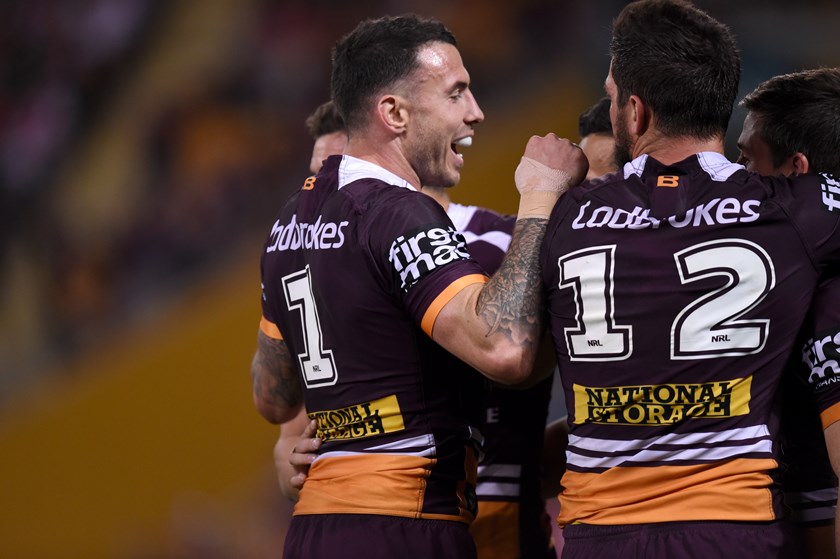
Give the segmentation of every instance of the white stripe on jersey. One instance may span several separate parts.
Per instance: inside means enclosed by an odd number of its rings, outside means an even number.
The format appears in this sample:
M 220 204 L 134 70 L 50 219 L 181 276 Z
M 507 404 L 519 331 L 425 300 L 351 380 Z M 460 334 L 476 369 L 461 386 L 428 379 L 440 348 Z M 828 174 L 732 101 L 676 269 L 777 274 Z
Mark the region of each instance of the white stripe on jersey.
M 511 240 L 511 235 L 502 231 L 490 231 L 480 235 L 465 230 L 469 224 L 476 212 L 479 208 L 475 206 L 466 206 L 455 203 L 450 203 L 448 208 L 447 213 L 456 229 L 463 234 L 468 245 L 478 241 L 485 242 L 494 246 L 504 252 L 508 250 Z
M 613 452 L 618 451 L 641 450 L 656 444 L 682 445 L 686 446 L 701 443 L 717 443 L 727 441 L 740 440 L 769 437 L 769 431 L 765 424 L 747 427 L 731 429 L 717 432 L 673 433 L 659 437 L 644 439 L 618 440 L 610 439 L 598 439 L 589 437 L 585 438 L 569 434 L 569 445 L 588 450 Z
M 708 448 L 692 448 L 680 450 L 644 450 L 632 455 L 593 457 L 578 455 L 570 448 L 567 452 L 567 463 L 582 468 L 608 468 L 620 466 L 630 463 L 634 465 L 641 463 L 679 461 L 713 462 L 731 458 L 750 453 L 770 453 L 772 449 L 771 440 L 763 440 L 747 445 L 741 445 L 730 447 Z
M 461 231 L 468 245 L 472 244 L 477 241 L 482 241 L 493 245 L 498 248 L 503 252 L 506 252 L 511 242 L 511 235 L 500 231 L 493 231 L 478 235 L 474 233 L 466 231 Z
M 476 490 L 476 495 L 484 497 L 491 496 L 518 497 L 520 494 L 520 487 L 518 483 L 508 483 L 486 482 L 484 483 L 478 483 Z
M 338 190 L 349 184 L 357 180 L 369 178 L 377 179 L 385 183 L 413 190 L 417 189 L 408 182 L 395 174 L 377 165 L 348 155 L 343 155 L 339 168 L 338 175 Z
M 744 169 L 742 165 L 730 162 L 726 157 L 719 153 L 713 152 L 701 152 L 696 154 L 701 167 L 710 177 L 714 181 L 722 182 L 728 180 L 736 171 Z M 649 155 L 645 154 L 625 164 L 623 168 L 623 172 L 625 180 L 634 174 L 641 177 Z
M 625 180 L 634 174 L 641 177 L 645 164 L 649 155 L 644 154 L 640 156 L 632 161 L 625 164 L 623 168 L 624 178 Z
M 796 504 L 816 502 L 823 502 L 836 501 L 838 497 L 838 488 L 832 487 L 811 491 L 791 492 L 785 492 L 785 501 L 789 504 Z
M 478 477 L 498 477 L 519 478 L 521 474 L 521 465 L 517 464 L 493 464 L 489 465 L 479 465 L 478 470 Z
M 770 454 L 773 450 L 766 424 L 714 432 L 688 433 L 672 433 L 659 437 L 644 439 L 623 440 L 586 438 L 570 434 L 567 452 L 567 460 L 569 464 L 586 468 L 603 468 L 614 467 L 629 462 L 635 463 L 690 460 L 709 462 L 737 456 L 742 454 L 758 452 Z M 692 448 L 699 444 L 711 444 L 730 443 L 736 441 L 750 441 L 740 444 L 710 448 Z M 601 456 L 584 456 L 574 450 L 586 450 Z M 668 445 L 682 447 L 673 449 L 651 449 L 660 445 Z M 614 456 L 615 452 L 632 453 Z
M 326 458 L 331 458 L 351 456 L 374 456 L 378 454 L 388 455 L 411 456 L 434 458 L 436 455 L 434 447 L 416 452 L 388 452 L 376 453 L 345 451 L 333 451 L 324 453 L 317 456 L 313 462 L 313 463 Z
M 475 206 L 467 206 L 451 202 L 450 203 L 447 210 L 447 213 L 456 229 L 460 232 L 464 231 L 475 214 L 478 208 Z
M 434 455 L 435 442 L 432 434 L 426 434 L 406 439 L 402 439 L 388 443 L 365 448 L 366 451 L 382 451 L 410 449 L 414 449 L 419 448 L 431 450 L 431 454 L 418 454 L 414 452 L 408 454 L 424 456 L 429 455 Z M 421 451 L 426 453 L 426 450 Z M 403 454 L 401 451 L 399 454 Z
M 714 152 L 702 152 L 697 154 L 701 168 L 709 174 L 713 181 L 722 182 L 727 180 L 737 171 L 744 169 L 743 165 L 732 163 L 721 154 Z

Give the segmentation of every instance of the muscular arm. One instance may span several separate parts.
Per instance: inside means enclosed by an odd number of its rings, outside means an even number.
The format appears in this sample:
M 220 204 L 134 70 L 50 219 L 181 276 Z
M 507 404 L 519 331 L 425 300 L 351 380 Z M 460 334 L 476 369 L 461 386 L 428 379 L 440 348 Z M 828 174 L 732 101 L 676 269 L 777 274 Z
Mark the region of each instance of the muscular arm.
M 540 249 L 552 208 L 563 192 L 584 178 L 588 165 L 586 158 L 577 146 L 550 134 L 546 137 L 532 137 L 516 174 L 517 187 L 521 194 L 518 218 L 509 249 L 499 269 L 485 285 L 473 284 L 462 290 L 445 305 L 435 321 L 432 338 L 446 349 L 493 380 L 503 384 L 515 384 L 527 380 L 532 371 L 544 327 L 544 297 L 539 264 Z
M 828 426 L 824 431 L 827 448 L 833 469 L 836 475 L 840 478 L 840 420 Z M 834 542 L 835 556 L 840 559 L 840 517 L 835 512 Z
M 258 331 L 258 347 L 251 366 L 254 402 L 260 414 L 271 423 L 278 424 L 291 420 L 302 407 L 303 395 L 300 376 L 292 361 L 290 353 L 284 341 L 272 338 Z

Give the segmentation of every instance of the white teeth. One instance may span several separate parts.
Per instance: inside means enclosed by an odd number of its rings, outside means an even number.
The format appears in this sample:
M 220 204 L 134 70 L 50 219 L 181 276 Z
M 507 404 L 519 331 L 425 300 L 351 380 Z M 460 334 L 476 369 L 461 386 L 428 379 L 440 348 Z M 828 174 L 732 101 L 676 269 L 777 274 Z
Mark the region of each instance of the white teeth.
M 456 141 L 455 144 L 460 146 L 469 147 L 472 145 L 472 138 L 471 136 L 467 136 Z

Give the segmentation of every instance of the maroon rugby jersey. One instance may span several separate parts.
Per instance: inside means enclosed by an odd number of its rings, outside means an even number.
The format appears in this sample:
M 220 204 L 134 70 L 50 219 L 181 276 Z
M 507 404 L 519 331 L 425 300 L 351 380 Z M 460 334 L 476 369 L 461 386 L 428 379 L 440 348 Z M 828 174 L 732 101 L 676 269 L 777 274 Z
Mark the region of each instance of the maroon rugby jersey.
M 840 298 L 840 278 L 828 278 L 820 283 L 803 329 L 803 341 L 800 352 L 796 352 L 794 359 L 800 373 L 800 379 L 787 379 L 782 417 L 784 462 L 787 468 L 783 482 L 787 504 L 794 510 L 793 518 L 806 526 L 833 523 L 838 496 L 837 483 L 825 445 L 823 429 L 840 419 L 840 307 L 837 303 Z M 840 210 L 840 184 L 826 177 L 825 197 L 836 202 L 835 210 Z
M 305 386 L 305 403 L 309 416 L 318 420 L 318 437 L 323 440 L 295 509 L 295 514 L 362 513 L 466 521 L 472 520 L 475 509 L 475 433 L 465 416 L 461 381 L 451 362 L 456 359 L 429 338 L 438 312 L 464 285 L 486 281 L 486 275 L 469 255 L 464 241 L 438 203 L 389 171 L 350 156 L 332 156 L 283 207 L 268 238 L 262 258 L 263 306 L 262 331 L 284 338 L 300 370 Z
M 544 557 L 549 546 L 550 530 L 540 489 L 540 458 L 552 379 L 547 379 L 528 389 L 520 390 L 500 388 L 473 372 L 486 387 L 479 423 L 484 439 L 484 455 L 478 467 L 477 497 L 479 502 L 478 514 L 470 528 L 475 540 L 479 559 L 504 559 Z M 499 268 L 509 245 L 517 216 L 501 215 L 489 209 L 450 203 L 447 212 L 457 230 L 465 236 L 472 257 L 491 275 Z
M 552 331 L 569 413 L 570 434 L 559 523 L 624 524 L 687 520 L 769 521 L 781 517 L 781 498 L 772 476 L 777 465 L 778 419 L 774 399 L 784 367 L 813 296 L 820 272 L 840 257 L 838 213 L 825 198 L 826 178 L 810 174 L 793 179 L 760 177 L 714 153 L 700 153 L 667 167 L 645 154 L 617 173 L 572 189 L 553 210 L 541 257 Z

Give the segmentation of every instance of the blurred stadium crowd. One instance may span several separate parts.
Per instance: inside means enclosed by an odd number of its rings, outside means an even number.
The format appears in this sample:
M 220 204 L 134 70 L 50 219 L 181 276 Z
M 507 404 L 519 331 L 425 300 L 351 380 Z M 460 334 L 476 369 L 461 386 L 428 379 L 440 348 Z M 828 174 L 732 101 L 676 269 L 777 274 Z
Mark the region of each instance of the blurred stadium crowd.
M 3 313 L 0 323 L 0 395 L 9 396 L 16 384 L 119 335 L 120 327 L 152 314 L 246 242 L 261 234 L 287 189 L 305 175 L 310 145 L 303 126 L 304 116 L 328 96 L 329 54 L 332 43 L 364 17 L 409 11 L 436 14 L 455 31 L 483 103 L 502 102 L 509 86 L 542 69 L 558 53 L 558 37 L 571 38 L 565 22 L 580 22 L 575 6 L 536 1 L 501 4 L 490 11 L 480 2 L 399 2 L 259 1 L 165 2 L 158 0 L 16 0 L 3 3 L 0 42 L 0 278 Z M 183 56 L 179 49 L 196 52 L 183 64 L 213 67 L 192 77 L 165 74 L 135 86 L 160 59 Z M 169 94 L 141 97 L 136 89 L 155 91 L 154 79 L 175 85 L 158 87 Z M 114 142 L 127 145 L 131 158 L 115 154 Z M 174 40 L 167 36 L 179 18 L 186 20 Z M 127 121 L 126 111 L 138 112 L 139 118 Z
M 282 199 L 306 177 L 311 145 L 304 118 L 328 96 L 331 45 L 365 17 L 412 12 L 438 17 L 453 30 L 473 82 L 472 87 L 487 116 L 467 157 L 474 162 L 490 142 L 502 153 L 516 154 L 532 132 L 575 135 L 578 113 L 603 94 L 611 19 L 627 1 L 514 0 L 489 3 L 481 0 L 5 0 L 0 3 L 0 410 L 39 381 L 73 369 L 69 365 L 130 335 L 134 326 L 152 324 L 199 285 L 233 267 L 248 270 L 253 281 L 255 315 L 246 340 L 255 339 L 258 319 L 258 261 L 255 255 Z M 743 53 L 742 93 L 775 74 L 813 67 L 840 65 L 840 5 L 832 0 L 806 2 L 699 0 L 695 3 L 732 27 Z M 221 520 L 201 522 L 199 511 L 217 505 L 191 505 L 185 495 L 210 482 L 178 479 L 180 472 L 165 472 L 172 484 L 147 499 L 171 500 L 181 543 L 172 557 L 273 557 L 276 541 L 261 540 L 250 553 L 222 539 Z M 284 532 L 277 519 L 289 514 L 271 480 L 257 489 L 271 515 L 262 514 L 265 530 L 253 539 Z M 481 166 L 470 164 L 452 199 L 512 211 L 475 196 L 478 191 L 513 187 L 474 183 Z M 93 493 L 104 488 L 72 484 L 61 493 L 29 465 L 38 486 L 21 492 L 33 500 Z M 493 128 L 501 121 L 518 119 L 525 104 L 542 109 L 529 93 L 549 90 L 549 110 L 507 127 Z M 149 475 L 148 487 L 117 471 L 105 491 L 120 487 L 133 496 L 161 484 Z M 181 402 L 160 415 L 160 433 L 170 434 L 177 414 L 195 415 L 197 403 Z M 102 440 L 137 440 L 135 433 L 109 417 L 96 417 L 96 425 L 115 430 Z M 250 391 L 245 354 L 241 370 L 210 371 Z M 138 524 L 128 512 L 144 508 L 130 497 L 123 510 L 106 512 L 116 523 Z M 106 469 L 121 449 L 91 444 Z M 239 440 L 254 428 L 243 420 L 221 438 Z M 733 151 L 743 115 L 737 110 L 729 134 Z M 271 442 L 256 450 L 270 471 Z M 88 457 L 62 456 L 86 472 Z M 184 439 L 198 438 L 188 429 L 207 429 L 184 421 Z M 213 441 L 200 449 L 219 461 Z M 243 540 L 238 525 L 225 537 Z M 91 531 L 90 542 L 101 544 L 104 535 Z M 502 175 L 496 160 L 489 180 Z M 132 459 L 140 470 L 154 462 Z M 44 468 L 55 462 L 44 450 Z M 157 501 L 143 510 L 156 515 Z M 157 549 L 148 537 L 149 557 Z M 16 439 L 3 448 L 18 449 Z M 43 432 L 56 432 L 53 422 Z

